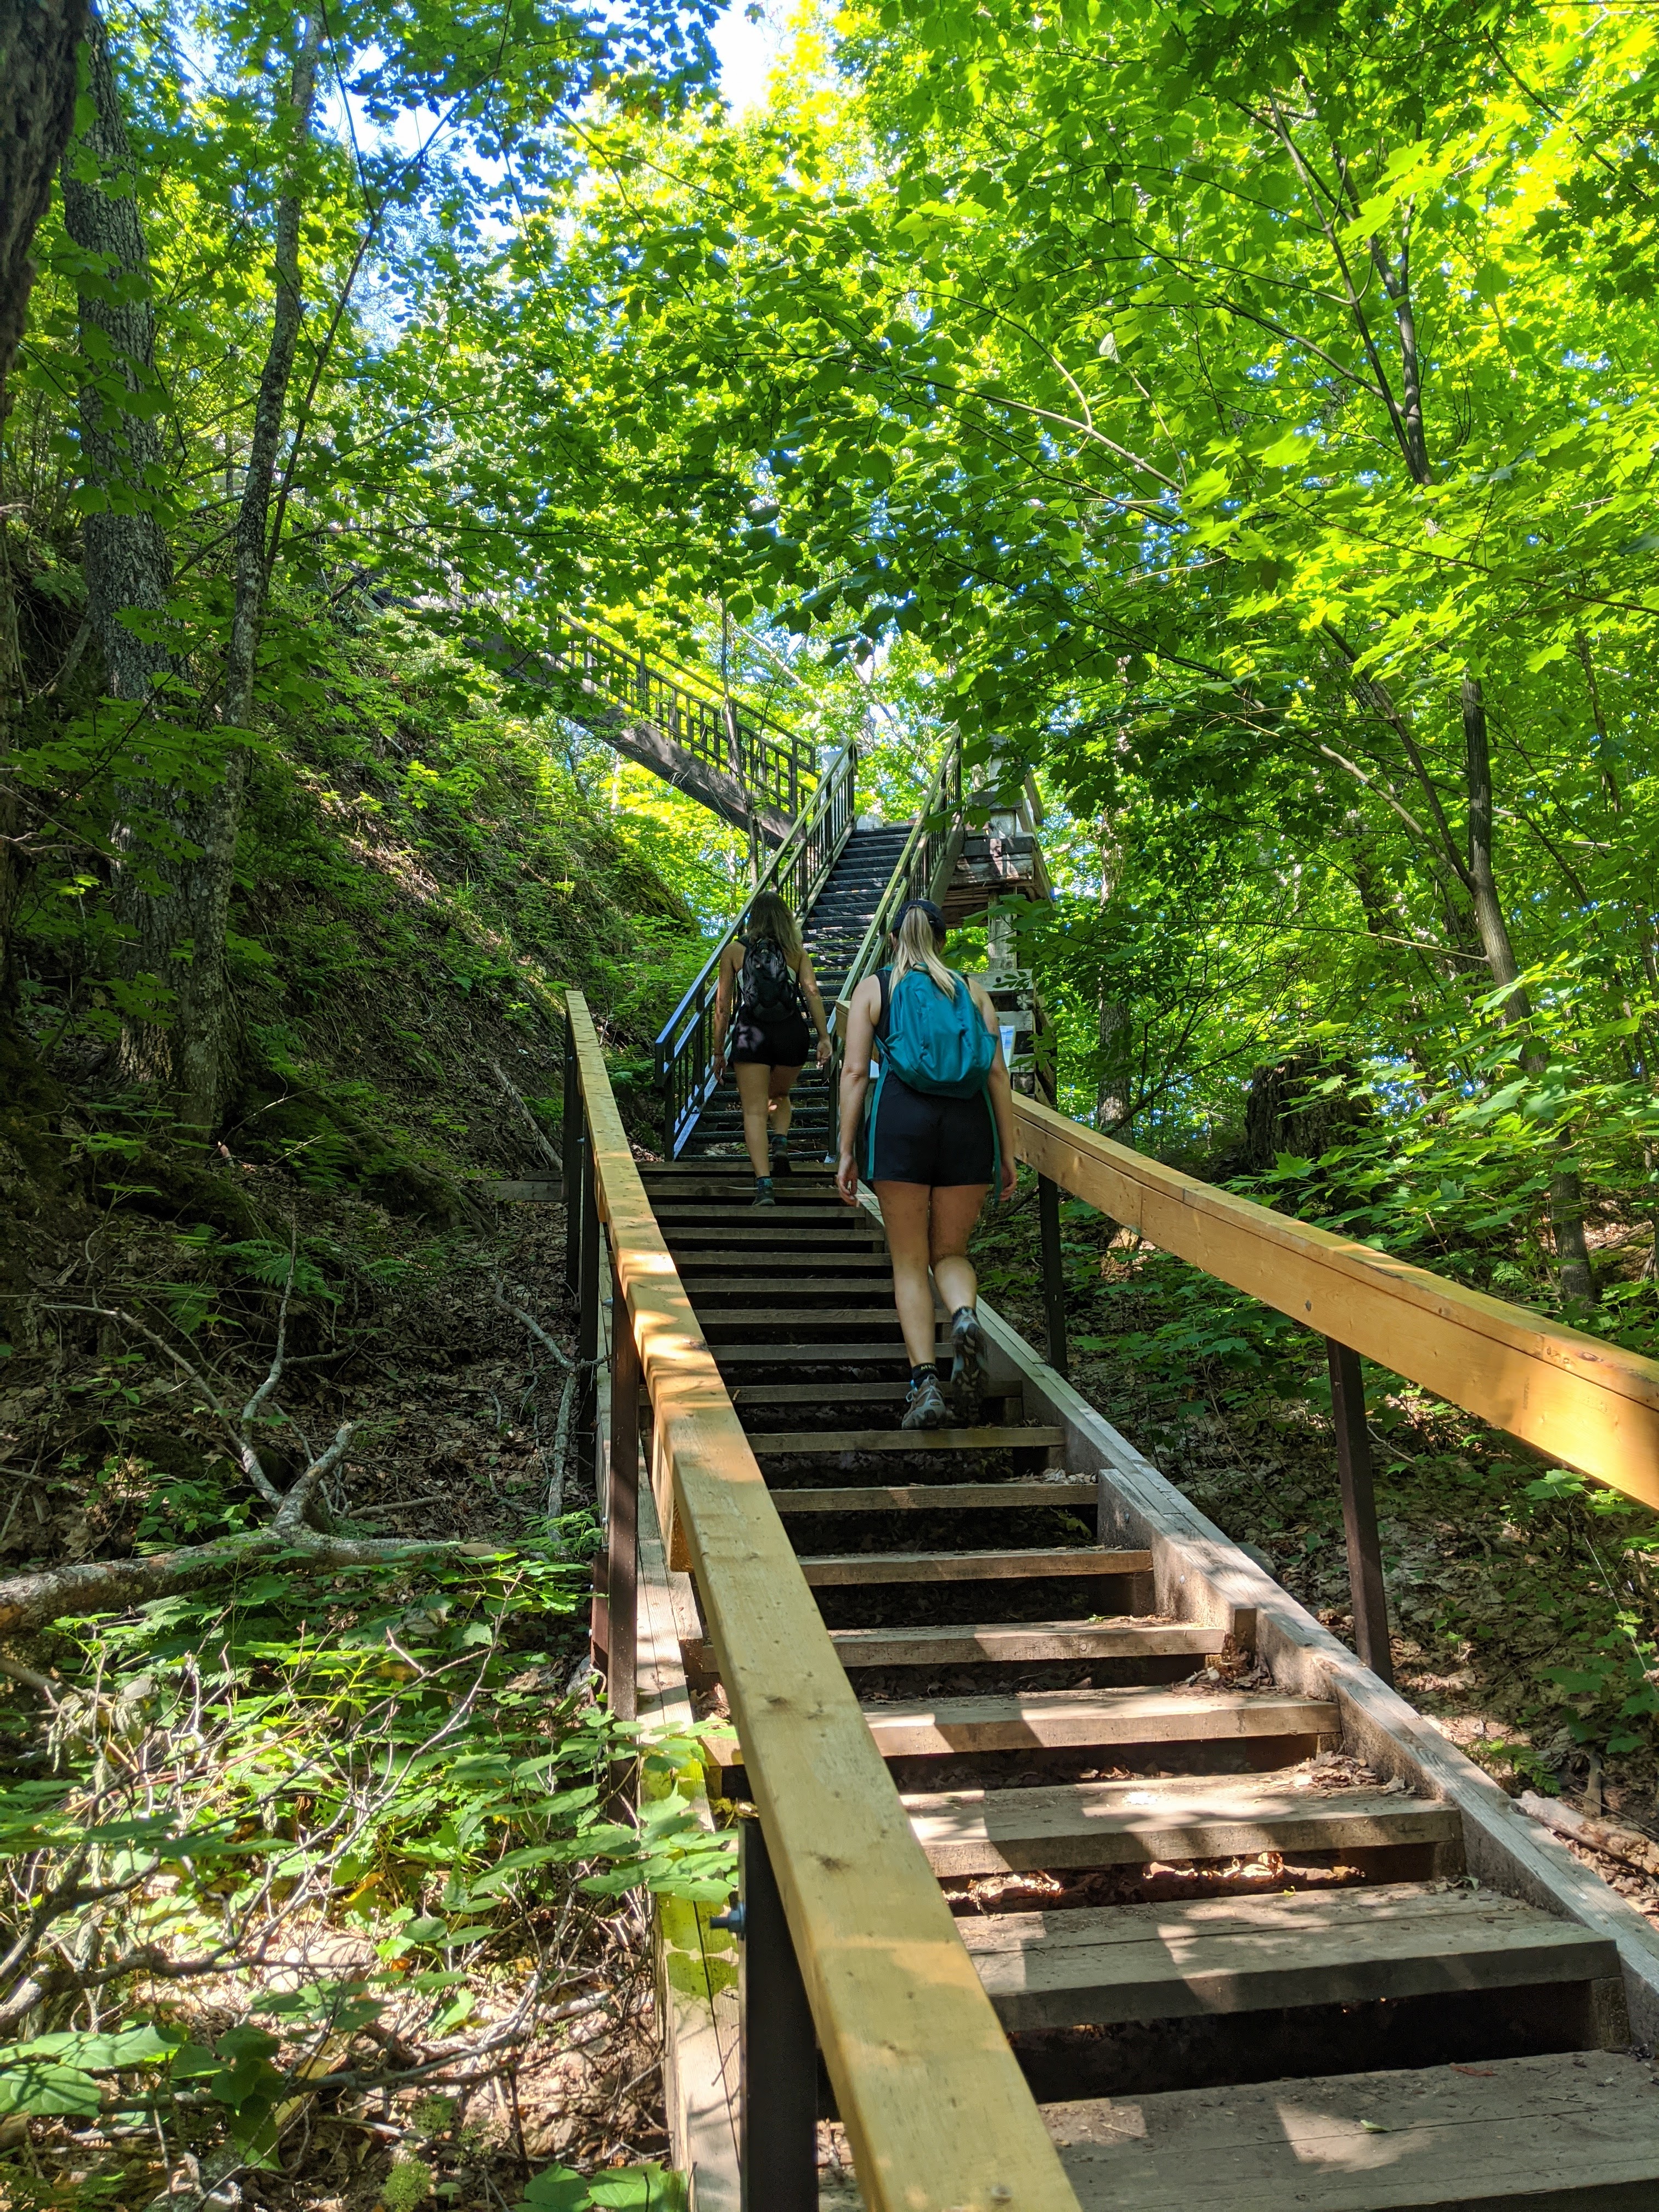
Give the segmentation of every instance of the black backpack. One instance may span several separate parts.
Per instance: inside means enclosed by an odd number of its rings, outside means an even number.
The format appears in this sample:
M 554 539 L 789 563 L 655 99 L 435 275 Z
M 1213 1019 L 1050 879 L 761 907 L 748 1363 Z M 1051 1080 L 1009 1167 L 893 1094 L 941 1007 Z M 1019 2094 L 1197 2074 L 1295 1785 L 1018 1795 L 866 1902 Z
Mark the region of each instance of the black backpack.
M 751 1019 L 763 1028 L 775 1027 L 799 1013 L 803 1005 L 799 986 L 781 947 L 769 937 L 745 941 L 745 954 L 739 976 L 743 1006 Z

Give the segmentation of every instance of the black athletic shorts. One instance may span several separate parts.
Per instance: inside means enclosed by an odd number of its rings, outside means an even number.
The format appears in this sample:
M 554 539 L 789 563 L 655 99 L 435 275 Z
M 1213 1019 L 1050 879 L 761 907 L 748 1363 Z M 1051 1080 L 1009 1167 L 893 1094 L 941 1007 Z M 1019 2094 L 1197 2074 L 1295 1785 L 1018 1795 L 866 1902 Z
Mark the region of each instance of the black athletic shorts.
M 764 1026 L 749 1019 L 740 1012 L 733 1025 L 731 1057 L 733 1064 L 757 1064 L 771 1067 L 798 1066 L 805 1063 L 813 1050 L 813 1032 L 805 1016 L 797 1014 L 774 1026 Z
M 866 1130 L 866 1181 L 895 1181 L 934 1188 L 988 1184 L 994 1178 L 997 1150 L 995 1124 L 988 1092 L 966 1098 L 918 1092 L 888 1069 L 878 1079 Z

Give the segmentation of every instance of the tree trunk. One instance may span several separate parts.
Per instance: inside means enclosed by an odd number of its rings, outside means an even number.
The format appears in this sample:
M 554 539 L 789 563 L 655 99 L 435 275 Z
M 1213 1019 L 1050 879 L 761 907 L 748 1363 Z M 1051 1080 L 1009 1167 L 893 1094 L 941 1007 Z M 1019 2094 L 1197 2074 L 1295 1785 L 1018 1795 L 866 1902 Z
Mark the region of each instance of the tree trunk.
M 30 253 L 34 233 L 49 204 L 52 182 L 73 123 L 76 86 L 76 53 L 86 24 L 85 0 L 0 0 L 0 422 L 6 412 L 5 388 L 12 362 L 22 336 L 35 270 Z
M 73 124 L 76 88 L 76 53 L 86 24 L 85 0 L 0 0 L 0 429 L 8 412 L 7 383 L 23 332 L 36 268 L 30 254 L 35 232 L 49 205 L 52 179 Z M 0 1004 L 9 992 L 11 929 L 21 881 L 13 843 L 21 826 L 15 797 L 0 770 Z M 14 743 L 14 717 L 23 691 L 11 605 L 9 563 L 0 562 L 0 757 Z
M 270 337 L 256 398 L 252 436 L 234 538 L 233 613 L 224 672 L 221 716 L 231 739 L 222 776 L 201 810 L 198 857 L 186 866 L 178 905 L 178 936 L 190 944 L 190 959 L 180 985 L 173 1041 L 173 1082 L 180 1119 L 190 1128 L 210 1133 L 221 1117 L 229 1072 L 234 1016 L 224 951 L 238 833 L 248 772 L 248 755 L 238 738 L 252 724 L 258 644 L 267 599 L 272 552 L 267 534 L 284 413 L 303 313 L 299 260 L 305 153 L 311 129 L 321 18 L 313 11 L 304 17 L 285 107 L 289 143 L 283 191 L 277 208 L 274 258 L 276 289 Z
M 82 529 L 88 620 L 104 657 L 106 694 L 142 706 L 175 664 L 165 643 L 139 632 L 166 609 L 172 583 L 171 550 L 155 511 L 163 489 L 163 447 L 149 405 L 154 389 L 155 330 L 150 269 L 132 159 L 105 24 L 94 9 L 87 41 L 91 120 L 68 151 L 62 171 L 65 227 L 73 241 L 94 257 L 101 283 L 82 290 L 78 302 L 84 356 L 99 365 L 79 394 L 81 463 L 90 505 Z M 167 1014 L 188 969 L 191 877 L 206 830 L 204 801 L 189 790 L 126 778 L 118 782 L 112 836 L 114 915 L 122 931 L 126 980 L 148 984 L 158 1019 L 130 1012 L 124 1017 L 119 1062 L 126 1079 L 171 1090 L 175 1079 L 173 1033 Z M 122 750 L 143 761 L 143 715 Z
M 128 611 L 155 617 L 165 610 L 172 579 L 168 545 L 153 512 L 162 489 L 162 441 L 152 413 L 155 330 L 149 257 L 136 194 L 137 180 L 103 21 L 92 10 L 87 45 L 92 116 L 84 134 L 72 142 L 62 170 L 65 228 L 75 243 L 96 257 L 103 283 L 78 297 L 83 356 L 102 367 L 82 385 L 79 397 L 81 459 L 86 487 L 100 502 L 83 520 L 83 561 L 89 621 L 105 654 L 108 693 L 125 701 L 143 701 L 173 662 L 165 645 L 140 636 L 120 618 Z M 124 406 L 117 390 L 140 401 L 137 412 Z
M 1493 810 L 1489 739 L 1481 685 L 1466 672 L 1461 678 L 1460 700 L 1464 734 L 1468 817 L 1468 874 L 1476 921 L 1490 972 L 1500 989 L 1508 987 L 1503 1004 L 1504 1019 L 1522 1030 L 1531 1021 L 1530 999 L 1517 980 L 1520 972 L 1497 890 L 1492 860 Z M 1565 1297 L 1593 1303 L 1597 1296 L 1584 1231 L 1582 1190 L 1577 1170 L 1571 1164 L 1571 1139 L 1564 1129 L 1556 1139 L 1560 1164 L 1551 1176 L 1550 1201 L 1560 1289 Z M 1547 1054 L 1531 1039 L 1522 1042 L 1518 1056 L 1524 1073 L 1536 1079 L 1547 1069 Z

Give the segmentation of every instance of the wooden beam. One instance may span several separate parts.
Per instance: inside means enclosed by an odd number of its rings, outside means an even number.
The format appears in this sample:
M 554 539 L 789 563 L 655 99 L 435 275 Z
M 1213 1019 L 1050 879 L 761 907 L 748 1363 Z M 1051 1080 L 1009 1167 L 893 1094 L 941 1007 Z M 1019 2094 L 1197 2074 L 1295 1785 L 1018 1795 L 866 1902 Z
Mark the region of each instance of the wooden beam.
M 689 1548 L 824 2057 L 869 2212 L 987 2212 L 1009 2203 L 1025 2212 L 1078 2212 L 1077 2200 L 902 1808 L 799 1568 L 650 1206 L 611 1094 L 598 1038 L 582 999 L 573 991 L 568 1001 L 592 1138 L 598 1191 L 651 1405 L 659 1511 L 672 1498 Z
M 1382 1251 L 1291 1218 L 1144 1157 L 1072 1121 L 1038 1102 L 1016 1095 L 1014 1103 L 1018 1157 L 1074 1194 L 1135 1229 L 1147 1240 L 1567 1464 L 1650 1506 L 1659 1507 L 1659 1364 L 1449 1280 Z

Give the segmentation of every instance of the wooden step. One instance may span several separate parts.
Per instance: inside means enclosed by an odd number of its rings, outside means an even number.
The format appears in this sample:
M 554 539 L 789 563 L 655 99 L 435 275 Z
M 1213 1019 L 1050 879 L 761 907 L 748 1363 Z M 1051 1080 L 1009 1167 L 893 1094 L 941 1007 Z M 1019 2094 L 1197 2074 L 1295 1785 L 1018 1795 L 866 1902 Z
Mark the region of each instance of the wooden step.
M 865 1229 L 851 1218 L 832 1217 L 827 1221 L 788 1219 L 759 1224 L 752 1218 L 753 1207 L 736 1208 L 737 1218 L 694 1220 L 673 1210 L 658 1210 L 658 1222 L 672 1244 L 695 1251 L 731 1244 L 745 1249 L 770 1242 L 787 1242 L 790 1248 L 814 1252 L 885 1248 L 885 1240 L 878 1229 Z M 714 1213 L 715 1209 L 696 1209 L 698 1213 Z
M 902 1369 L 906 1380 L 900 1385 L 901 1394 L 908 1390 L 908 1359 L 901 1338 L 878 1343 L 810 1343 L 720 1345 L 712 1348 L 718 1364 L 723 1368 L 748 1364 L 835 1365 L 896 1363 Z M 798 1386 L 810 1390 L 811 1403 L 830 1395 L 837 1386 L 832 1381 L 822 1386 Z M 936 1358 L 947 1359 L 953 1356 L 950 1344 L 936 1346 Z M 896 1329 L 896 1316 L 890 1313 L 887 1318 Z
M 747 1263 L 724 1278 L 715 1270 L 685 1267 L 679 1270 L 700 1311 L 707 1301 L 712 1318 L 720 1318 L 726 1310 L 720 1301 L 751 1298 L 762 1292 L 775 1302 L 762 1318 L 774 1320 L 820 1318 L 813 1305 L 814 1300 L 865 1296 L 891 1289 L 891 1275 L 825 1277 L 806 1273 L 760 1282 L 754 1263 Z M 860 1321 L 881 1313 L 883 1309 L 864 1309 L 854 1316 Z
M 1198 1692 L 1134 1687 L 988 1694 L 866 1706 L 866 1718 L 879 1750 L 887 1757 L 921 1757 L 1036 1749 L 1243 1741 L 1270 1737 L 1340 1740 L 1340 1716 L 1334 1703 L 1287 1693 Z
M 1659 2099 L 1648 2063 L 1627 2055 L 1591 2051 L 1263 2083 L 1049 2105 L 1043 2114 L 1083 2212 L 1652 2212 L 1659 2203 Z
M 1252 1856 L 1266 1852 L 1341 1851 L 1406 1844 L 1451 1845 L 1462 1842 L 1461 1816 L 1453 1806 L 1383 1790 L 1297 1789 L 1276 1778 L 1249 1777 L 1094 1783 L 1024 1789 L 908 1794 L 902 1799 L 924 1853 L 940 1876 Z
M 1194 2017 L 1292 2006 L 1362 2003 L 1437 1994 L 1611 1979 L 1620 1972 L 1614 1943 L 1516 1899 L 1457 1886 L 1401 1884 L 1060 1911 L 998 1914 L 959 1922 L 959 1930 L 1005 2027 L 1019 2030 Z
M 753 1448 L 762 1457 L 847 1453 L 1000 1451 L 1011 1449 L 1060 1449 L 1065 1443 L 1065 1431 L 1057 1426 L 1011 1425 L 907 1431 L 900 1429 L 787 1431 L 750 1437 Z
M 1107 1551 L 1082 1547 L 1049 1549 L 1018 1549 L 989 1552 L 907 1552 L 803 1557 L 798 1561 L 810 1587 L 1085 1576 L 1092 1577 L 1151 1573 L 1152 1556 L 1148 1551 Z
M 1127 1617 L 1110 1622 L 1046 1620 L 1034 1623 L 832 1630 L 831 1641 L 846 1667 L 950 1666 L 991 1662 L 1009 1664 L 1098 1659 L 1143 1660 L 1172 1656 L 1197 1658 L 1224 1650 L 1228 1635 L 1224 1627 L 1150 1621 Z
M 854 1328 L 870 1334 L 885 1326 L 897 1335 L 899 1328 L 896 1312 L 890 1303 L 880 1306 L 862 1305 L 823 1309 L 804 1308 L 781 1311 L 775 1306 L 730 1308 L 711 1305 L 706 1315 L 699 1306 L 699 1317 L 707 1328 L 751 1330 L 763 1328 L 815 1329 L 843 1328 Z M 844 1348 L 837 1347 L 838 1356 L 847 1357 Z
M 1053 1482 L 1035 1480 L 981 1484 L 926 1484 L 880 1487 L 801 1487 L 771 1491 L 776 1510 L 785 1515 L 830 1512 L 869 1512 L 1060 1508 L 1096 1510 L 1099 1494 L 1097 1479 Z M 770 1440 L 763 1433 L 750 1435 L 750 1443 L 758 1453 L 769 1449 Z
M 740 1383 L 731 1386 L 728 1394 L 735 1405 L 743 1407 L 766 1406 L 823 1406 L 831 1409 L 841 1404 L 867 1403 L 902 1403 L 908 1393 L 908 1380 L 846 1382 L 831 1379 L 817 1382 L 800 1383 Z M 846 1357 L 839 1349 L 828 1355 L 832 1358 Z M 770 1351 L 768 1358 L 775 1358 L 775 1351 Z
M 862 1250 L 848 1237 L 803 1251 L 798 1232 L 790 1231 L 787 1243 L 775 1250 L 731 1249 L 726 1238 L 708 1248 L 687 1248 L 677 1238 L 668 1239 L 678 1253 L 677 1265 L 682 1278 L 695 1278 L 701 1283 L 728 1284 L 736 1291 L 752 1287 L 757 1276 L 764 1276 L 767 1289 L 780 1286 L 795 1291 L 874 1287 L 862 1279 L 874 1276 L 890 1282 L 892 1262 L 886 1250 Z M 776 1271 L 780 1261 L 793 1253 L 801 1253 L 801 1263 L 781 1279 Z

